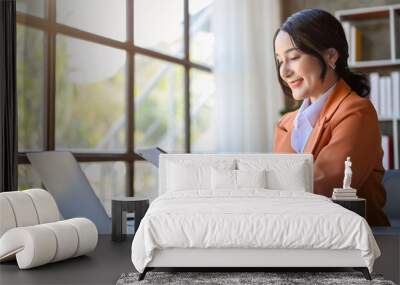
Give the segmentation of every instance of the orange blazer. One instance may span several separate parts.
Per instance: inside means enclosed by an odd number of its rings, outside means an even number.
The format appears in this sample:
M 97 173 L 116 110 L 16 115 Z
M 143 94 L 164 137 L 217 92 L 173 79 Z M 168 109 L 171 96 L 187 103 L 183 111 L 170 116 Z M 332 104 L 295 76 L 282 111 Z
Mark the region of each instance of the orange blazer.
M 347 84 L 344 80 L 340 79 L 337 83 L 334 91 L 328 99 L 304 148 L 304 153 L 313 153 L 314 161 L 314 193 L 331 197 L 334 188 L 342 188 L 344 173 L 344 162 L 347 156 L 351 156 L 353 174 L 351 186 L 357 189 L 357 195 L 367 200 L 367 220 L 371 226 L 390 226 L 389 222 L 382 209 L 385 203 L 386 195 L 382 182 L 383 175 L 385 171 L 382 165 L 383 152 L 381 146 L 381 135 L 376 112 L 370 101 L 357 95 Z M 297 111 L 285 114 L 278 122 L 275 135 L 274 153 L 296 153 L 291 146 L 291 135 Z

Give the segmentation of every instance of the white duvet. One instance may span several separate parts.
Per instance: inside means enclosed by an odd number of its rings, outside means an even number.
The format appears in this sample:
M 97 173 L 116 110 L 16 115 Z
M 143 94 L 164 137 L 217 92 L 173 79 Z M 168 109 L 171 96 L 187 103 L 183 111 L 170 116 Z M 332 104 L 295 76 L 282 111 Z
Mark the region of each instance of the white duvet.
M 136 269 L 141 273 L 152 258 L 155 249 L 176 248 L 260 248 L 343 249 L 359 249 L 367 267 L 372 271 L 374 260 L 380 256 L 380 252 L 369 226 L 365 219 L 354 213 L 332 202 L 324 196 L 298 191 L 286 191 L 247 189 L 249 190 L 212 192 L 206 191 L 183 191 L 166 193 L 154 200 L 142 221 L 134 238 L 132 246 L 132 261 Z

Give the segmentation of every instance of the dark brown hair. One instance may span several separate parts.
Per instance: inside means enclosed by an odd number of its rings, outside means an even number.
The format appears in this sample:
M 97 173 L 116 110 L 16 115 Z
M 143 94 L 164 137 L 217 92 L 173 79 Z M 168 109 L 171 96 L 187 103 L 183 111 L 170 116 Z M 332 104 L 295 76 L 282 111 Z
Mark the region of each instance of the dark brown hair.
M 349 68 L 347 63 L 349 55 L 348 45 L 342 25 L 334 16 L 327 12 L 319 9 L 304 9 L 290 16 L 275 33 L 273 42 L 274 46 L 274 56 L 275 54 L 275 41 L 277 36 L 280 31 L 284 31 L 288 33 L 295 47 L 305 53 L 313 56 L 318 59 L 322 67 L 321 78 L 321 82 L 326 76 L 327 66 L 321 53 L 329 48 L 335 48 L 339 55 L 335 70 L 337 75 L 345 81 L 359 96 L 364 97 L 368 96 L 370 92 L 369 80 L 365 75 L 352 72 Z M 287 85 L 280 76 L 278 61 L 276 64 L 278 79 L 285 95 L 292 97 L 291 89 Z

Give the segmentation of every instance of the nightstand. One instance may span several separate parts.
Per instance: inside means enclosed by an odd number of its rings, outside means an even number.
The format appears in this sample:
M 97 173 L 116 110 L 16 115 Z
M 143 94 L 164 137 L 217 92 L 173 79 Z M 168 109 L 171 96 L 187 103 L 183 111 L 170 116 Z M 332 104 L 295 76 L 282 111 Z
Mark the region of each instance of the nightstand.
M 128 212 L 135 212 L 135 232 L 136 232 L 142 219 L 144 216 L 149 206 L 149 199 L 145 198 L 133 197 L 117 197 L 112 199 L 112 241 L 122 241 L 126 239 L 126 219 L 127 221 L 126 214 Z
M 354 212 L 358 214 L 364 218 L 366 218 L 366 199 L 360 198 L 356 198 L 354 199 L 343 200 L 339 199 L 331 199 L 334 203 L 338 204 L 345 208 Z

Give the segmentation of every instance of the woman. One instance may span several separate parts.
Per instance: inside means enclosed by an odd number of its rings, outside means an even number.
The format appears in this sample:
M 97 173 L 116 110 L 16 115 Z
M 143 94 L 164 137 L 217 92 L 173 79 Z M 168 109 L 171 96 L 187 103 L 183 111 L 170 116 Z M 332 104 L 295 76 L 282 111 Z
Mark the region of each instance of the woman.
M 371 226 L 389 226 L 389 222 L 382 209 L 385 203 L 386 195 L 381 182 L 384 174 L 382 159 L 381 136 L 376 111 L 367 97 L 369 93 L 368 81 L 365 76 L 353 73 L 348 69 L 348 46 L 342 26 L 336 18 L 327 12 L 316 9 L 307 9 L 290 16 L 276 33 L 274 39 L 274 47 L 279 81 L 285 95 L 290 96 L 297 100 L 304 100 L 299 110 L 284 115 L 277 125 L 274 151 L 280 153 L 312 153 L 314 157 L 314 193 L 331 197 L 333 189 L 342 187 L 344 168 L 344 162 L 347 157 L 351 157 L 353 173 L 351 187 L 357 189 L 357 196 L 367 199 L 367 220 Z

